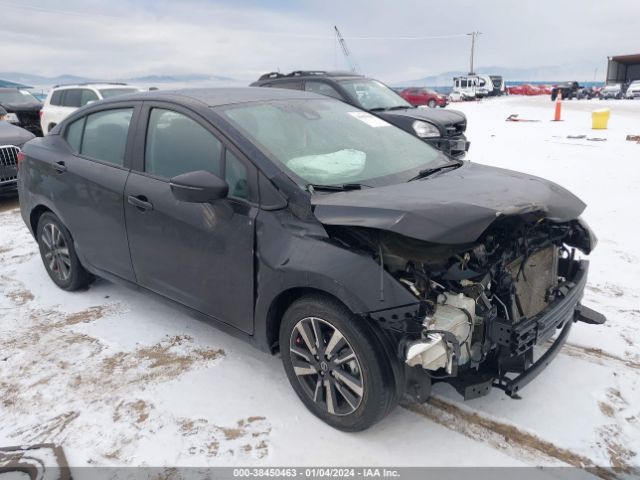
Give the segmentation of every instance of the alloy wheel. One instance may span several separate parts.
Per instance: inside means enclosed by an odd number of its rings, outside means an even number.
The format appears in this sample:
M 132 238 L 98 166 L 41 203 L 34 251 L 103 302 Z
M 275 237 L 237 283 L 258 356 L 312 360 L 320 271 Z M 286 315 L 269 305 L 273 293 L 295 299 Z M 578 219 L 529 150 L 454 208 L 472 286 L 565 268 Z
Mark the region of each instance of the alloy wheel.
M 42 232 L 43 256 L 46 265 L 50 272 L 63 282 L 67 281 L 71 274 L 71 259 L 69 249 L 66 243 L 64 236 L 58 227 L 52 223 L 47 223 L 43 228 Z
M 364 381 L 359 361 L 352 347 L 340 331 L 325 320 L 315 317 L 306 317 L 299 321 L 293 329 L 290 341 L 290 355 L 295 375 L 309 398 L 321 408 L 331 414 L 341 416 L 352 414 L 361 405 L 364 389 Z

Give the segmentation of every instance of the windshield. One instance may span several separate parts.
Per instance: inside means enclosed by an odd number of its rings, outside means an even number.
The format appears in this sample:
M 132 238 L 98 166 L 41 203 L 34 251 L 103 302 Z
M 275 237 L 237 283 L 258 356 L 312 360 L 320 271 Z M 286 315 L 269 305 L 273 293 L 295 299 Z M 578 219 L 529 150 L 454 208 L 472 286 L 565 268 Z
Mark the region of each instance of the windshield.
M 436 150 L 415 137 L 377 117 L 342 102 L 326 99 L 293 99 L 272 101 L 261 103 L 248 103 L 223 106 L 216 109 L 301 186 L 308 184 L 323 185 L 340 185 L 355 183 L 371 186 L 388 185 L 409 179 L 422 169 L 446 163 L 447 159 Z
M 29 103 L 38 102 L 38 100 L 32 95 L 28 91 L 15 89 L 16 90 L 10 89 L 12 90 L 0 90 L 0 103 Z
M 134 93 L 138 92 L 138 89 L 134 88 L 113 88 L 109 89 L 100 89 L 101 96 L 105 99 L 121 95 L 127 94 Z
M 409 108 L 413 107 L 394 91 L 380 82 L 369 79 L 358 79 L 356 80 L 343 80 L 339 82 L 343 88 L 345 88 L 350 96 L 358 106 L 366 110 L 379 109 L 387 109 L 396 107 Z

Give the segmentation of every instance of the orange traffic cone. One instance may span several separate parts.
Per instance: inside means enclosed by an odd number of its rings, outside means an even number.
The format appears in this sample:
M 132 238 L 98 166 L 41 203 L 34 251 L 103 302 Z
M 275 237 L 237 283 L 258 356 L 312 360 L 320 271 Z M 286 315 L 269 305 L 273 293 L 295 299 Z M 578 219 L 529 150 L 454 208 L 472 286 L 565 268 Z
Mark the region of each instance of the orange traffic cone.
M 556 99 L 554 121 L 561 121 L 561 105 L 562 95 L 561 91 L 558 91 L 557 97 Z

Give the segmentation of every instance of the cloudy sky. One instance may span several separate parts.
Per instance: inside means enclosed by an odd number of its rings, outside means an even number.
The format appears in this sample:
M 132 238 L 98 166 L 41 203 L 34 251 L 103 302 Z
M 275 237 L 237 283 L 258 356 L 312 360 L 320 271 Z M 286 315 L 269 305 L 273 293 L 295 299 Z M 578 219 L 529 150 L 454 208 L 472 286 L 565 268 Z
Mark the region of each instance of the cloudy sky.
M 464 33 L 476 30 L 483 32 L 477 43 L 476 65 L 521 68 L 558 65 L 575 70 L 576 76 L 594 75 L 597 67 L 602 78 L 606 67 L 606 55 L 640 53 L 640 0 L 576 1 L 554 0 L 429 1 L 335 0 L 298 1 L 292 0 L 259 1 L 255 0 L 216 1 L 204 0 L 169 1 L 165 0 L 0 0 L 2 39 L 0 43 L 0 71 L 17 71 L 51 76 L 65 74 L 107 78 L 120 78 L 151 74 L 201 73 L 230 76 L 242 80 L 252 80 L 265 71 L 303 69 L 345 69 L 347 65 L 334 39 L 333 24 L 338 25 L 361 71 L 389 82 L 415 79 L 447 71 L 468 69 L 470 39 Z

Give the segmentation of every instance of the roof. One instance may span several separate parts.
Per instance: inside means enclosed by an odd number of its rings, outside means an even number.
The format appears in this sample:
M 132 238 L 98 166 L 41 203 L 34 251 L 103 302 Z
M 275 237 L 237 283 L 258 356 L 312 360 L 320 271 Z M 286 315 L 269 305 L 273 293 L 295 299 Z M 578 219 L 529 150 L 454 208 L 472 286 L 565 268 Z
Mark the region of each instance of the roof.
M 307 71 L 300 70 L 294 71 L 288 74 L 283 74 L 279 72 L 272 72 L 264 74 L 257 81 L 273 80 L 287 78 L 314 77 L 329 77 L 333 78 L 340 77 L 363 77 L 363 75 L 354 72 L 336 71 L 312 70 Z
M 0 88 L 15 88 L 24 89 L 33 88 L 33 87 L 26 85 L 18 83 L 0 79 Z
M 86 82 L 82 83 L 75 83 L 54 85 L 52 88 L 62 88 L 60 89 L 69 88 L 85 87 L 102 88 L 136 88 L 135 86 L 129 85 L 125 83 L 109 82 Z
M 615 56 L 609 57 L 609 60 L 612 60 L 620 63 L 627 64 L 636 63 L 640 63 L 640 54 L 631 54 L 629 55 L 625 55 Z
M 102 102 L 116 102 L 124 100 L 139 100 L 178 101 L 186 99 L 196 100 L 212 107 L 231 104 L 286 99 L 327 99 L 327 97 L 312 93 L 298 90 L 271 88 L 247 87 L 240 87 L 222 88 L 197 88 L 173 90 L 161 90 L 137 93 L 113 97 Z

